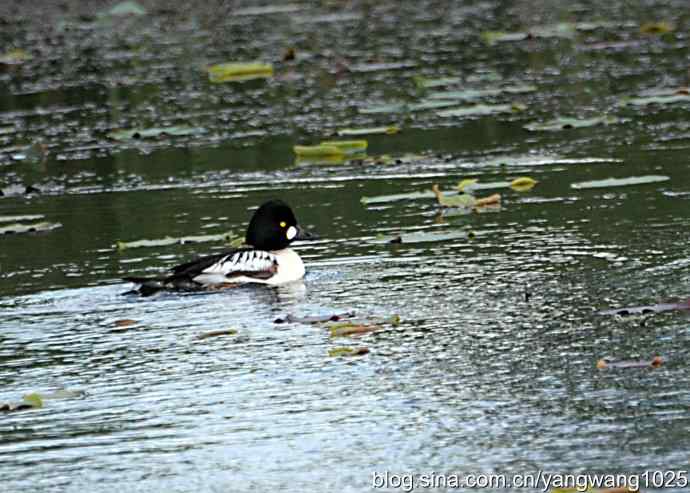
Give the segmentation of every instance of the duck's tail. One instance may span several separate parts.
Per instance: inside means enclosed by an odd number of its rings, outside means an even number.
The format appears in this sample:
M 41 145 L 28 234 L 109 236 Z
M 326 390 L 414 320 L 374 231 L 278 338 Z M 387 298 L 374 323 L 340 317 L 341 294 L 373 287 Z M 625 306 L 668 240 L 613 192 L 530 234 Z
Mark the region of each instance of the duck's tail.
M 167 289 L 166 284 L 166 279 L 164 278 L 127 277 L 126 277 L 125 276 L 124 281 L 130 282 L 140 285 L 136 288 L 123 293 L 121 295 L 131 295 L 135 294 L 143 296 L 150 296 L 160 291 L 163 291 Z
M 140 285 L 136 288 L 121 294 L 125 295 L 132 295 L 134 294 L 146 297 L 153 295 L 161 291 L 180 292 L 194 292 L 206 290 L 206 287 L 192 280 L 185 276 L 177 276 L 173 275 L 168 277 L 126 277 L 122 279 L 125 281 L 130 282 Z

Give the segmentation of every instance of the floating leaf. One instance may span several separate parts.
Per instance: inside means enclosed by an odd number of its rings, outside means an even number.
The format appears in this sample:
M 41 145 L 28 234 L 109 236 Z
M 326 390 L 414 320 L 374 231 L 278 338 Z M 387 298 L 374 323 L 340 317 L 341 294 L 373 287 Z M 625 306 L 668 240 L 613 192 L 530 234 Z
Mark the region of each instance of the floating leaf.
M 27 61 L 32 59 L 30 54 L 24 50 L 20 49 L 14 49 L 4 52 L 0 57 L 0 65 L 19 65 Z
M 597 312 L 597 314 L 606 316 L 610 315 L 619 316 L 635 316 L 666 312 L 671 311 L 690 311 L 690 299 L 685 301 L 676 303 L 666 303 L 644 306 L 627 307 L 615 309 L 610 309 Z
M 416 231 L 409 233 L 404 233 L 397 235 L 380 235 L 371 243 L 384 244 L 409 244 L 420 243 L 437 242 L 457 240 L 467 240 L 472 234 L 464 231 Z
M 296 155 L 296 163 L 302 165 L 325 165 L 329 166 L 336 165 L 341 165 L 347 163 L 346 155 L 344 153 L 337 155 Z
M 300 317 L 289 314 L 284 318 L 278 318 L 273 322 L 277 324 L 286 323 L 302 323 L 309 324 L 331 322 L 339 321 L 345 318 L 351 318 L 355 316 L 355 312 L 344 312 L 346 313 L 333 314 L 318 316 L 312 316 Z
M 294 153 L 299 157 L 343 157 L 345 153 L 342 148 L 332 145 L 323 145 L 305 146 L 297 145 L 293 147 Z
M 520 177 L 515 179 L 510 183 L 510 187 L 515 190 L 521 192 L 525 192 L 531 190 L 538 182 L 530 177 Z
M 527 39 L 530 35 L 526 32 L 514 32 L 492 31 L 483 31 L 480 36 L 483 41 L 488 44 L 491 45 L 495 44 L 499 42 L 508 42 L 521 41 Z
M 360 324 L 349 322 L 341 322 L 332 324 L 327 327 L 329 328 L 331 337 L 341 337 L 355 335 L 359 335 L 375 331 L 381 329 L 381 327 L 377 325 Z
M 118 320 L 117 320 L 113 323 L 115 327 L 123 328 L 125 327 L 129 327 L 137 324 L 138 323 L 136 320 L 130 319 L 120 319 Z
M 225 329 L 206 332 L 199 335 L 197 339 L 203 340 L 208 338 L 213 337 L 224 335 L 236 335 L 238 330 L 230 328 L 232 329 Z
M 243 238 L 237 237 L 231 232 L 226 232 L 228 233 L 209 235 L 190 236 L 180 237 L 168 237 L 161 239 L 155 239 L 151 240 L 145 239 L 128 242 L 118 241 L 115 246 L 117 250 L 145 247 L 155 247 L 172 245 L 177 244 L 196 243 L 220 241 L 231 242 L 231 244 L 237 240 L 243 241 Z
M 393 103 L 391 104 L 385 104 L 379 105 L 363 108 L 359 108 L 358 112 L 362 114 L 371 114 L 394 113 L 399 113 L 407 111 L 407 105 L 403 103 Z
M 141 129 L 125 129 L 113 131 L 107 134 L 107 138 L 120 141 L 127 141 L 137 139 L 153 139 L 168 136 L 185 136 L 202 134 L 206 132 L 206 129 L 200 127 L 180 126 L 172 126 L 168 127 L 156 127 Z
M 690 90 L 685 86 L 680 88 L 656 88 L 647 90 L 635 97 L 626 97 L 621 99 L 619 103 L 621 105 L 642 106 L 654 104 L 664 104 L 685 103 L 690 101 Z
M 420 192 L 416 192 L 397 194 L 368 197 L 362 197 L 360 200 L 361 203 L 366 205 L 371 204 L 375 204 L 386 203 L 404 200 L 408 200 L 427 199 L 436 197 L 432 191 L 422 191 Z M 451 192 L 443 192 L 447 195 L 456 195 Z
M 349 129 L 342 129 L 337 132 L 337 136 L 347 136 L 354 137 L 367 135 L 382 134 L 386 134 L 390 135 L 400 132 L 400 128 L 396 126 L 389 126 L 385 127 L 373 127 L 367 128 Z
M 480 198 L 476 198 L 475 201 L 474 208 L 478 208 L 496 205 L 500 205 L 501 199 L 501 194 L 496 193 L 486 197 Z
M 663 357 L 657 356 L 650 360 L 625 360 L 615 361 L 605 358 L 598 360 L 596 366 L 600 369 L 618 369 L 641 368 L 659 368 L 663 363 Z
M 570 188 L 577 189 L 604 188 L 636 185 L 662 182 L 670 180 L 669 176 L 659 175 L 648 175 L 644 176 L 637 176 L 622 178 L 611 178 L 600 180 L 572 183 Z
M 388 63 L 366 63 L 356 64 L 348 66 L 348 70 L 351 72 L 365 73 L 382 71 L 406 69 L 415 67 L 417 64 L 414 62 L 392 62 Z
M 7 234 L 33 233 L 38 232 L 46 232 L 62 227 L 61 223 L 40 222 L 36 223 L 25 224 L 17 223 L 0 227 L 0 235 Z
M 331 357 L 352 356 L 364 355 L 370 352 L 368 348 L 364 347 L 355 348 L 345 347 L 337 347 L 329 350 L 327 354 Z
M 671 32 L 675 29 L 675 26 L 668 22 L 662 21 L 660 22 L 649 22 L 645 23 L 640 26 L 640 32 L 647 34 L 665 34 Z
M 471 188 L 478 183 L 478 179 L 463 179 L 458 183 L 457 188 L 460 192 L 464 192 L 467 189 Z
M 147 12 L 145 8 L 144 8 L 136 2 L 131 0 L 127 0 L 117 4 L 111 8 L 106 12 L 106 15 L 113 16 L 118 16 L 135 15 L 133 16 L 145 15 Z
M 475 206 L 476 200 L 472 195 L 465 193 L 450 196 L 443 194 L 440 190 L 438 185 L 434 184 L 432 187 L 432 191 L 436 197 L 437 201 L 442 207 L 457 208 L 462 208 L 469 209 Z
M 446 108 L 454 106 L 457 104 L 455 101 L 441 100 L 427 100 L 407 105 L 407 111 L 420 111 L 434 109 Z
M 210 82 L 215 83 L 244 81 L 259 78 L 269 78 L 273 76 L 273 68 L 272 64 L 257 62 L 244 63 L 238 62 L 230 62 L 211 66 L 207 68 Z
M 14 215 L 4 216 L 0 215 L 0 222 L 23 221 L 31 221 L 41 219 L 45 217 L 42 215 Z
M 43 400 L 41 396 L 37 393 L 34 392 L 23 396 L 22 400 L 32 406 L 30 407 L 37 408 L 42 408 L 43 406 Z
M 37 188 L 31 185 L 26 185 L 14 184 L 7 187 L 0 189 L 0 196 L 11 196 L 26 195 L 34 193 L 39 193 L 42 191 Z
M 577 29 L 577 25 L 572 23 L 559 23 L 554 25 L 542 26 L 535 26 L 524 32 L 509 32 L 487 31 L 482 33 L 481 37 L 483 41 L 490 45 L 500 42 L 513 42 L 536 38 L 570 38 L 574 36 Z
M 565 117 L 561 117 L 541 123 L 533 123 L 522 126 L 529 131 L 559 131 L 565 129 L 582 128 L 600 125 L 609 125 L 619 123 L 620 119 L 613 116 L 602 116 L 584 119 Z
M 443 117 L 459 117 L 482 116 L 505 113 L 514 113 L 526 110 L 526 105 L 514 103 L 516 104 L 492 104 L 494 105 L 479 104 L 471 106 L 446 110 L 437 112 L 437 115 Z
M 503 94 L 519 94 L 537 91 L 537 87 L 532 85 L 517 85 L 515 86 L 509 86 L 493 88 L 477 89 L 471 89 L 452 91 L 437 92 L 429 94 L 428 98 L 432 100 L 460 100 L 471 101 L 487 97 L 494 97 Z
M 351 154 L 356 153 L 365 152 L 368 146 L 368 142 L 365 140 L 344 140 L 342 141 L 322 141 L 318 146 L 327 147 L 334 147 L 338 149 L 347 154 Z
M 451 85 L 455 85 L 460 83 L 463 81 L 458 77 L 450 77 L 432 78 L 428 78 L 421 76 L 415 76 L 413 79 L 417 87 L 421 89 L 443 87 Z
M 43 401 L 57 399 L 67 399 L 82 398 L 87 394 L 81 390 L 63 389 L 59 389 L 52 392 L 50 392 L 39 394 Z

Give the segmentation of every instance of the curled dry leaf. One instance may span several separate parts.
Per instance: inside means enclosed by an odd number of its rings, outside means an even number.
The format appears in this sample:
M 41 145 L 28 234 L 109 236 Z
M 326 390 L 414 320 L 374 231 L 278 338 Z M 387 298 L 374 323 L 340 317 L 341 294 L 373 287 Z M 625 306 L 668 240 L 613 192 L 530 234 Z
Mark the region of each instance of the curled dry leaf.
M 349 347 L 337 347 L 329 350 L 327 354 L 331 357 L 352 356 L 356 356 L 368 354 L 371 351 L 366 347 L 351 348 Z
M 197 339 L 203 340 L 212 337 L 220 336 L 225 335 L 237 335 L 237 330 L 231 328 L 229 329 L 224 329 L 206 332 L 199 335 Z
M 664 361 L 661 356 L 657 356 L 650 360 L 630 360 L 612 361 L 605 358 L 599 360 L 595 366 L 599 369 L 614 369 L 618 368 L 622 369 L 635 368 L 656 368 L 662 365 Z
M 319 316 L 311 316 L 301 317 L 289 314 L 282 318 L 278 318 L 274 320 L 274 324 L 289 323 L 299 323 L 312 324 L 330 322 L 336 322 L 347 318 L 351 318 L 355 316 L 355 312 L 346 312 L 342 313 Z
M 331 337 L 339 337 L 357 335 L 365 334 L 371 332 L 382 329 L 379 325 L 358 324 L 350 322 L 341 322 L 329 325 L 330 333 Z

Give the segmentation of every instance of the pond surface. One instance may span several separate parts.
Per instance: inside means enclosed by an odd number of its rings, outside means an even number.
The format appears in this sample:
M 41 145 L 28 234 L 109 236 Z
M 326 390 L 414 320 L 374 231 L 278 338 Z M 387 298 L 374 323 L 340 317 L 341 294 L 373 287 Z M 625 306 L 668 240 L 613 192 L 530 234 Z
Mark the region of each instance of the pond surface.
M 43 408 L 0 414 L 0 458 L 4 491 L 99 491 L 371 491 L 373 473 L 641 473 L 654 470 L 687 470 L 690 464 L 690 323 L 683 311 L 624 318 L 597 315 L 597 310 L 684 300 L 690 296 L 690 142 L 688 68 L 690 19 L 685 2 L 562 2 L 537 2 L 302 2 L 289 4 L 163 8 L 145 2 L 146 15 L 107 15 L 110 4 L 67 2 L 62 10 L 48 4 L 40 19 L 28 7 L 0 8 L 0 47 L 25 51 L 0 65 L 0 230 L 11 224 L 43 224 L 48 232 L 0 234 L 0 404 L 33 392 L 45 396 Z M 224 241 L 117 248 L 118 242 L 242 233 L 254 208 L 272 196 L 289 201 L 301 223 L 320 234 L 320 240 L 296 245 L 309 270 L 304 282 L 279 288 L 248 287 L 207 294 L 170 294 L 143 299 L 120 295 L 132 286 L 119 280 L 124 275 L 153 275 L 194 256 L 223 250 Z M 539 181 L 526 193 L 507 188 L 476 191 L 478 197 L 501 192 L 501 205 L 467 213 L 441 210 L 433 197 L 362 204 L 361 198 L 454 188 L 460 180 L 509 181 L 524 175 Z M 293 144 L 318 144 L 343 128 L 400 126 L 399 134 L 366 136 L 368 157 L 314 165 L 295 160 Z M 358 337 L 332 337 L 325 324 L 275 323 L 277 318 L 350 312 L 381 329 Z M 273 78 L 211 84 L 204 67 L 214 63 L 257 60 L 274 63 Z M 185 135 L 114 140 L 113 130 L 175 126 L 189 130 Z M 657 355 L 665 362 L 658 368 L 596 369 L 599 359 L 650 360 Z M 652 175 L 665 181 L 593 188 L 583 182 Z M 560 117 L 586 118 L 593 127 L 565 121 L 563 129 L 529 131 L 524 127 Z M 361 356 L 328 356 L 342 346 L 370 350 Z M 444 109 L 472 108 L 461 116 L 443 116 Z M 203 339 L 200 335 L 225 328 L 233 333 Z M 400 325 L 380 322 L 398 313 Z M 458 97 L 434 93 L 471 90 Z

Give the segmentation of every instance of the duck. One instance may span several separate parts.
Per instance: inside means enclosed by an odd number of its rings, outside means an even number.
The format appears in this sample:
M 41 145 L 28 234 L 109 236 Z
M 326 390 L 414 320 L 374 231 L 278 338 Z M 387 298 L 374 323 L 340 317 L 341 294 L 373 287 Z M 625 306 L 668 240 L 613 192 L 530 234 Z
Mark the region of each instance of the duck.
M 305 274 L 305 267 L 300 255 L 289 247 L 294 241 L 316 239 L 315 235 L 306 231 L 299 225 L 291 208 L 283 200 L 273 199 L 262 204 L 253 214 L 247 228 L 244 245 L 226 250 L 221 253 L 200 257 L 172 268 L 168 275 L 159 277 L 126 277 L 122 279 L 137 284 L 138 288 L 123 294 L 137 294 L 148 296 L 161 291 L 191 291 L 214 290 L 251 283 L 270 285 L 275 286 L 301 280 Z

